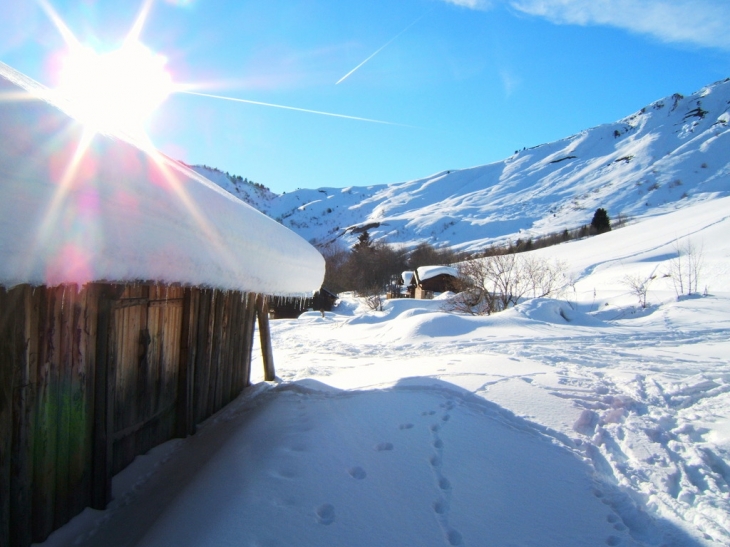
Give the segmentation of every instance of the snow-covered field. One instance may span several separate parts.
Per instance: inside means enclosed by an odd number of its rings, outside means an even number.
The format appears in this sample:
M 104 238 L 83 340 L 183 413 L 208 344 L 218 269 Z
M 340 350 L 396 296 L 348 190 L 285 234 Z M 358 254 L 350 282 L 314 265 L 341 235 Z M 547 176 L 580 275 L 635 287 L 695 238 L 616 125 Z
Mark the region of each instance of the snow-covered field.
M 475 546 L 730 545 L 730 198 L 706 202 L 596 237 L 538 251 L 566 262 L 573 281 L 559 298 L 528 301 L 511 310 L 488 317 L 459 316 L 441 311 L 442 301 L 390 300 L 382 312 L 371 311 L 346 296 L 332 314 L 308 313 L 296 320 L 275 320 L 271 326 L 279 381 L 266 384 L 260 379 L 235 402 L 202 425 L 195 436 L 166 444 L 139 458 L 114 480 L 114 501 L 104 513 L 89 509 L 55 534 L 43 545 L 346 546 Z M 666 274 L 678 238 L 703 249 L 700 295 L 678 299 Z M 656 275 L 648 293 L 648 307 L 643 310 L 621 279 L 634 274 Z

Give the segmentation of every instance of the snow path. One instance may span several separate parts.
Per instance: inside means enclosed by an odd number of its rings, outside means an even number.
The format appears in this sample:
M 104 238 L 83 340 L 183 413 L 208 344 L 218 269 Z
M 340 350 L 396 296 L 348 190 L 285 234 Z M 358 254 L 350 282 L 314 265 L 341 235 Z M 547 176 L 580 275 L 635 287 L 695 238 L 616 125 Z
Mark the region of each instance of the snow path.
M 395 386 L 389 389 L 360 392 L 338 392 L 304 381 L 275 388 L 252 403 L 241 403 L 221 414 L 186 443 L 192 445 L 172 456 L 154 481 L 184 480 L 173 499 L 159 499 L 151 485 L 140 485 L 138 499 L 113 513 L 109 520 L 120 524 L 100 528 L 79 545 L 199 546 L 246 545 L 411 545 L 416 537 L 419 546 L 484 545 L 640 545 L 630 535 L 639 519 L 652 538 L 658 533 L 652 519 L 636 510 L 619 490 L 594 478 L 590 466 L 499 407 L 446 383 L 430 381 L 431 387 Z M 199 464 L 193 477 L 184 476 Z M 142 518 L 129 527 L 133 515 Z M 206 462 L 201 461 L 202 451 L 208 454 Z

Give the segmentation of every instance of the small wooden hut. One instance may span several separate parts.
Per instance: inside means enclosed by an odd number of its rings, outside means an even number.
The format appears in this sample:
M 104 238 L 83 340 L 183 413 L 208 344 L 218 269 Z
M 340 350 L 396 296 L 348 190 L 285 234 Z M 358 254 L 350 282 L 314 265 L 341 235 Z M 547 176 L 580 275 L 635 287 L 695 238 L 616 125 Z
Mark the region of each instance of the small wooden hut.
M 458 271 L 454 268 L 449 266 L 424 266 L 415 269 L 415 298 L 420 299 L 431 299 L 436 294 L 456 290 L 456 283 L 458 275 Z
M 23 547 L 42 540 L 88 506 L 102 510 L 111 498 L 111 477 L 149 449 L 172 438 L 194 433 L 196 425 L 226 405 L 249 384 L 255 323 L 258 319 L 267 380 L 274 376 L 266 301 L 273 295 L 306 297 L 321 286 L 325 261 L 309 243 L 180 164 L 118 136 L 93 135 L 49 101 L 48 91 L 0 62 L 0 196 L 0 547 Z

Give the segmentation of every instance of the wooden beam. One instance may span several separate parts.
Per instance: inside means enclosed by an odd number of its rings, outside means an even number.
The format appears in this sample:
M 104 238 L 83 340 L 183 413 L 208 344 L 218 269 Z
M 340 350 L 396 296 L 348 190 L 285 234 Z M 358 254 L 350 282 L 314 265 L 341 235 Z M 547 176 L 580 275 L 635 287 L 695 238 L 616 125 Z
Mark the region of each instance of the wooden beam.
M 259 327 L 260 342 L 266 382 L 275 380 L 275 369 L 274 365 L 269 322 L 269 312 L 268 305 L 265 295 L 258 294 L 256 301 L 256 308 Z

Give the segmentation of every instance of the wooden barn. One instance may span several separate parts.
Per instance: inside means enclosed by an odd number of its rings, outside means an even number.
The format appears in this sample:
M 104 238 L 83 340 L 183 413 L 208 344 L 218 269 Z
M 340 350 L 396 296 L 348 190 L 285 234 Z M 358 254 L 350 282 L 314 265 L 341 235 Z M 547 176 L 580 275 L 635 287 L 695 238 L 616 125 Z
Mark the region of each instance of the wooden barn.
M 24 547 L 42 540 L 88 506 L 103 510 L 111 498 L 111 477 L 155 445 L 194 433 L 196 425 L 229 403 L 249 384 L 256 320 L 258 324 L 267 380 L 274 377 L 266 300 L 275 297 L 308 297 L 321 286 L 325 261 L 309 243 L 183 166 L 155 152 L 145 151 L 120 136 L 93 135 L 50 102 L 46 89 L 0 63 L 0 95 L 19 99 L 0 101 L 0 547 Z
M 455 268 L 448 266 L 424 266 L 415 269 L 415 298 L 420 299 L 429 299 L 433 298 L 435 294 L 457 290 L 457 284 L 458 272 Z

